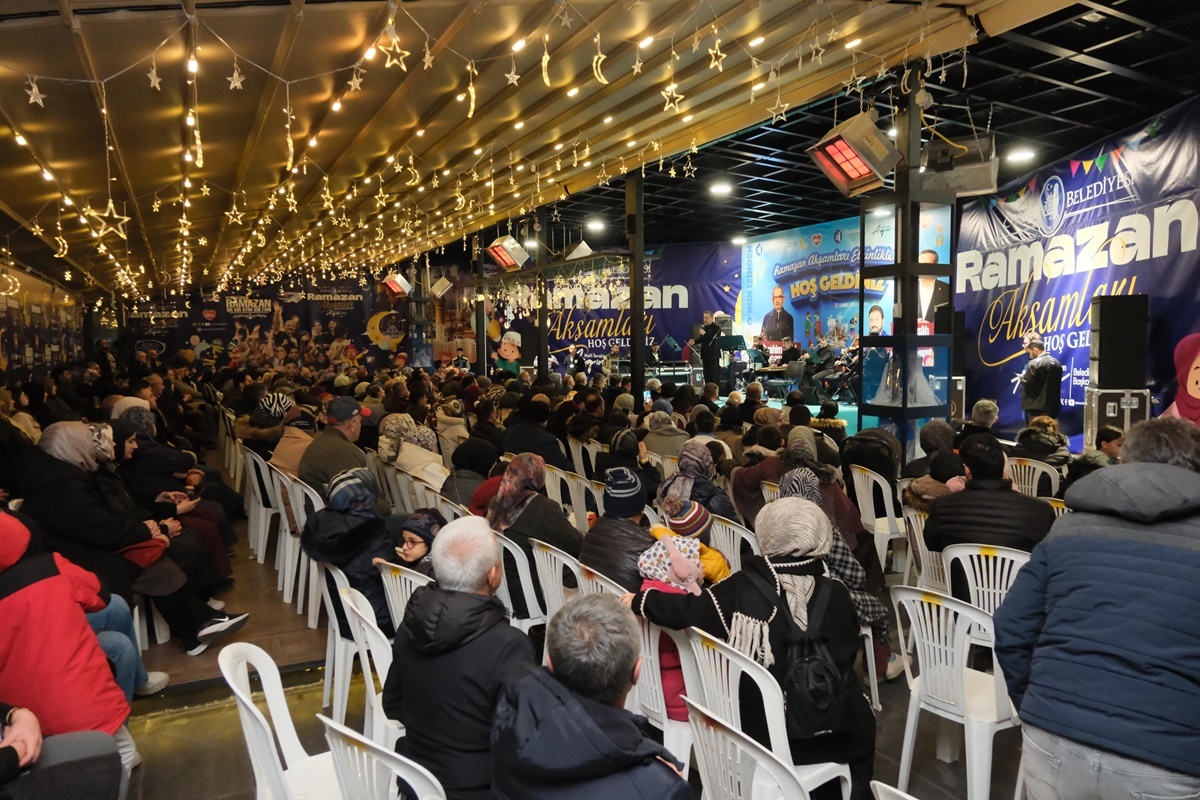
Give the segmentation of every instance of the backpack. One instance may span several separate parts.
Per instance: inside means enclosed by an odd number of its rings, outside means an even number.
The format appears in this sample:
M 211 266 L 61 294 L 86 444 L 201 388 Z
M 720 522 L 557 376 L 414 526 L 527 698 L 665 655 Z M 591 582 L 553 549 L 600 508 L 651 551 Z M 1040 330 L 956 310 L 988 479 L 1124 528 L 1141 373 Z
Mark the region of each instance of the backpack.
M 790 636 L 787 643 L 785 668 L 780 683 L 784 698 L 786 731 L 789 739 L 807 739 L 849 731 L 852 725 L 850 705 L 853 695 L 832 657 L 823 638 L 811 632 L 819 629 L 832 592 L 832 580 L 819 581 L 812 610 L 809 615 L 809 631 L 802 631 L 793 618 L 786 602 L 763 577 L 752 570 L 745 572 L 768 597 L 774 598 L 790 629 Z

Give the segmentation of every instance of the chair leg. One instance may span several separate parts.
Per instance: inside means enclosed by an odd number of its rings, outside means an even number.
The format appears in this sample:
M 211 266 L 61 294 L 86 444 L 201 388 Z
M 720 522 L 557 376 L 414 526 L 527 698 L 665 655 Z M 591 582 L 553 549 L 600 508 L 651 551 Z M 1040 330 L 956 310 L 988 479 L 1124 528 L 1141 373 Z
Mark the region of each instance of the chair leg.
M 683 765 L 683 774 L 686 779 L 690 773 L 690 758 L 692 743 L 692 737 L 689 723 L 666 719 L 663 734 L 664 747 L 678 759 Z
M 919 693 L 915 691 L 911 694 L 907 717 L 898 779 L 896 788 L 903 792 L 907 791 L 911 772 L 913 753 L 920 713 L 920 702 Z
M 988 800 L 990 793 L 991 768 L 994 726 L 972 720 L 968 717 L 964 722 L 965 743 L 967 767 L 967 800 Z
M 334 680 L 333 719 L 340 724 L 344 724 L 348 705 L 348 697 L 353 668 L 353 644 L 345 641 L 335 634 L 336 663 Z
M 876 530 L 873 535 L 875 540 L 881 571 L 886 574 L 886 558 L 888 547 L 889 538 L 887 533 Z
M 304 614 L 305 606 L 308 569 L 309 560 L 297 541 L 297 549 L 298 551 L 296 569 L 296 604 L 297 608 L 296 612 L 299 616 Z
M 1023 752 L 1022 757 L 1019 761 L 1014 800 L 1024 800 L 1025 793 L 1024 788 L 1023 759 Z
M 960 758 L 963 740 L 962 734 L 959 729 L 959 723 L 939 716 L 937 720 L 936 749 L 936 756 L 938 760 L 947 763 L 957 762 Z
M 161 644 L 169 642 L 171 638 L 171 631 L 169 626 L 165 619 L 153 604 L 150 605 L 151 613 L 154 629 L 155 642 Z
M 322 604 L 321 599 L 320 577 L 318 564 L 310 559 L 309 564 L 308 587 L 308 604 L 309 610 L 308 627 L 315 630 L 318 626 Z
M 136 634 L 139 652 L 145 651 L 148 646 L 148 633 L 145 615 L 142 612 L 141 603 L 134 605 L 132 609 L 133 622 Z
M 863 643 L 864 660 L 870 685 L 871 706 L 876 712 L 882 709 L 879 701 L 878 684 L 874 653 L 874 644 L 873 633 L 870 627 L 863 625 L 860 633 Z
M 330 707 L 332 688 L 336 670 L 335 655 L 335 650 L 337 635 L 331 626 L 327 633 L 327 642 L 323 688 L 322 709 Z

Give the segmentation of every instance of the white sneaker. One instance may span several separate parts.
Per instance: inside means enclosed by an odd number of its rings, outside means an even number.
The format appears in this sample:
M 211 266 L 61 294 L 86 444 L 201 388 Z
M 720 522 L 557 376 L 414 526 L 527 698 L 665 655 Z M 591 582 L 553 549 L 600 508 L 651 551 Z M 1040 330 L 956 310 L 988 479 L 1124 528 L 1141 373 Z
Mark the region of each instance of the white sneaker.
M 206 602 L 207 606 L 216 611 L 221 611 L 225 609 L 226 605 L 223 601 L 215 598 L 209 598 Z
M 149 672 L 147 681 L 134 689 L 134 695 L 140 697 L 150 696 L 159 693 L 168 686 L 170 678 L 167 672 L 155 671 Z
M 894 653 L 890 657 L 887 666 L 886 675 L 885 679 L 889 681 L 904 673 L 906 666 L 910 660 L 910 656 L 903 654 L 898 655 Z

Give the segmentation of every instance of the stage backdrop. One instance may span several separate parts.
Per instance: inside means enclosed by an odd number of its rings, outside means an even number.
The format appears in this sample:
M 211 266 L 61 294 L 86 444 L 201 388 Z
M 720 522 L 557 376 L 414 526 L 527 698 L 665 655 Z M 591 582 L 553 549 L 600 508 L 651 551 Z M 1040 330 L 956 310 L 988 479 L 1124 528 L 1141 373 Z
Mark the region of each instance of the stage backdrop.
M 1090 300 L 1095 295 L 1147 294 L 1150 299 L 1149 384 L 1166 407 L 1173 398 L 1176 379 L 1172 356 L 1176 342 L 1199 327 L 1200 273 L 1198 269 L 1197 158 L 1200 153 L 1200 103 L 1193 99 L 1145 123 L 1044 168 L 1007 188 L 1004 194 L 973 199 L 963 206 L 957 259 L 956 308 L 964 310 L 973 344 L 967 348 L 967 399 L 998 398 L 1001 407 L 1000 432 L 1011 438 L 1024 422 L 1012 379 L 1025 365 L 1021 336 L 1032 330 L 1042 334 L 1049 352 L 1064 364 L 1060 426 L 1072 439 L 1072 450 L 1081 448 L 1084 392 L 1089 380 Z

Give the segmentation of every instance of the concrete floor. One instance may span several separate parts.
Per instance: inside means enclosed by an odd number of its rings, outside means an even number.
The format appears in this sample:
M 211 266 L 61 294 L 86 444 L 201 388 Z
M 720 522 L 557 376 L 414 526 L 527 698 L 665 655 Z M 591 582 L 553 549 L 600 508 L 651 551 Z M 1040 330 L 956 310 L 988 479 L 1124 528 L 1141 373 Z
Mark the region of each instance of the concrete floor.
M 235 705 L 225 686 L 210 686 L 203 689 L 180 691 L 144 705 L 138 701 L 130 726 L 144 758 L 140 779 L 142 800 L 252 800 L 255 796 L 254 781 Z M 909 793 L 922 800 L 960 800 L 966 796 L 965 760 L 947 764 L 935 759 L 935 746 L 939 719 L 928 713 L 922 713 Z M 876 778 L 893 786 L 897 780 L 909 692 L 902 677 L 879 688 L 883 710 L 878 716 Z M 313 754 L 328 750 L 319 721 L 314 717 L 321 709 L 322 689 L 319 670 L 302 670 L 285 677 L 289 702 L 301 743 Z M 995 736 L 991 797 L 1002 798 L 1012 797 L 1020 753 L 1020 732 L 1010 729 Z M 348 724 L 361 730 L 363 702 L 362 679 L 356 676 L 351 692 Z M 961 741 L 962 727 L 951 726 Z

